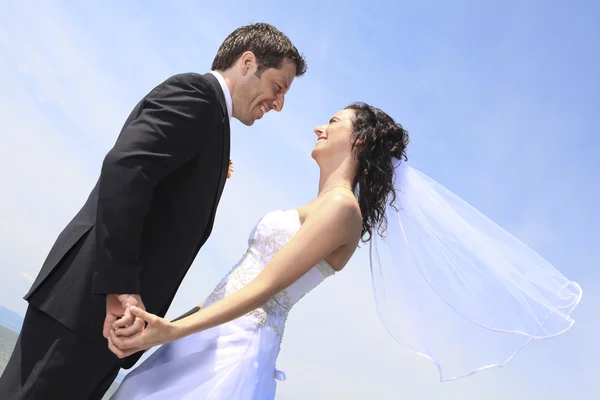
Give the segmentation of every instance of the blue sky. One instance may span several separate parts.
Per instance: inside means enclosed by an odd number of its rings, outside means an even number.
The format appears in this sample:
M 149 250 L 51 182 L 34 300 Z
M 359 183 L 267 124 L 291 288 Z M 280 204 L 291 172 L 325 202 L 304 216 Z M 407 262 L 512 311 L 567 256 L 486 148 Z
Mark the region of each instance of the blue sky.
M 23 314 L 26 305 L 22 299 L 58 233 L 84 202 L 97 177 L 103 155 L 110 148 L 133 105 L 154 86 L 176 72 L 206 72 L 221 41 L 237 26 L 264 20 L 282 29 L 308 58 L 309 73 L 294 82 L 282 113 L 270 115 L 250 128 L 232 123 L 232 158 L 237 168 L 234 177 L 227 183 L 213 234 L 195 261 L 168 315 L 176 316 L 204 298 L 244 252 L 248 235 L 255 222 L 268 211 L 301 205 L 317 193 L 318 171 L 309 154 L 316 140 L 311 130 L 352 101 L 368 101 L 388 112 L 410 131 L 409 159 L 413 165 L 455 192 L 542 254 L 585 290 L 573 330 L 558 338 L 532 344 L 505 368 L 485 371 L 465 380 L 440 385 L 434 365 L 397 347 L 378 322 L 371 293 L 367 248 L 359 250 L 344 272 L 326 282 L 297 305 L 288 322 L 278 366 L 289 378 L 278 387 L 282 399 L 434 399 L 465 400 L 600 398 L 599 366 L 600 248 L 598 201 L 600 194 L 600 147 L 595 118 L 600 108 L 600 7 L 597 2 L 521 1 L 455 1 L 345 2 L 313 1 L 287 5 L 264 1 L 215 3 L 181 1 L 162 3 L 108 1 L 99 6 L 63 2 L 2 1 L 0 17 L 0 122 L 0 180 L 4 186 L 0 198 L 0 304 Z

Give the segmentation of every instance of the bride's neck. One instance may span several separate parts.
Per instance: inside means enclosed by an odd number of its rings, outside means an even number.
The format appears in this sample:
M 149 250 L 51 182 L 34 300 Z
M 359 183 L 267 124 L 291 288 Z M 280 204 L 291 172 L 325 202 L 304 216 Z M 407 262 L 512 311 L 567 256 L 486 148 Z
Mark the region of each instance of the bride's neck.
M 341 167 L 330 171 L 327 171 L 322 168 L 321 169 L 318 192 L 320 194 L 330 190 L 336 187 L 346 187 L 351 190 L 353 185 L 353 178 L 352 174 L 348 171 Z

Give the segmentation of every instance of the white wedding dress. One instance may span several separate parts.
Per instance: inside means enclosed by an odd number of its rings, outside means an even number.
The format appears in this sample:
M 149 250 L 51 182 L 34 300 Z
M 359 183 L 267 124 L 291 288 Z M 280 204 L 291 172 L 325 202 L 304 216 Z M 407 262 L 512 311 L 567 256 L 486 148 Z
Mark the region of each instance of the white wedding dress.
M 117 392 L 113 395 L 112 400 L 161 399 L 177 400 L 182 399 L 198 400 L 211 399 L 255 399 L 262 400 L 275 398 L 276 380 L 284 380 L 286 375 L 275 367 L 287 316 L 293 305 L 302 297 L 335 272 L 326 261 L 322 260 L 291 286 L 275 296 L 263 306 L 235 320 L 162 346 L 124 379 Z M 250 235 L 248 249 L 242 258 L 219 284 L 205 301 L 205 308 L 242 288 L 257 276 L 276 252 L 284 246 L 300 228 L 301 223 L 296 209 L 268 213 L 259 221 Z

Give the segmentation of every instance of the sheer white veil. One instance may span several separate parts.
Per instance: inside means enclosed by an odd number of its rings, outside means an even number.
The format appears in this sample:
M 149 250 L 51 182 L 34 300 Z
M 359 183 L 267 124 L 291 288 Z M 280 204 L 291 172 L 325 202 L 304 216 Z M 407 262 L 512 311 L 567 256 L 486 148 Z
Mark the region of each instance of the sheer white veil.
M 433 361 L 438 368 L 441 381 L 455 380 L 485 369 L 506 364 L 525 346 L 533 340 L 555 337 L 569 330 L 574 322 L 570 315 L 581 299 L 582 289 L 577 283 L 569 280 L 538 254 L 437 182 L 395 158 L 394 188 L 398 198 L 386 207 L 387 229 L 383 239 L 374 231 L 370 243 L 370 257 L 373 289 L 379 316 L 386 329 L 399 344 Z

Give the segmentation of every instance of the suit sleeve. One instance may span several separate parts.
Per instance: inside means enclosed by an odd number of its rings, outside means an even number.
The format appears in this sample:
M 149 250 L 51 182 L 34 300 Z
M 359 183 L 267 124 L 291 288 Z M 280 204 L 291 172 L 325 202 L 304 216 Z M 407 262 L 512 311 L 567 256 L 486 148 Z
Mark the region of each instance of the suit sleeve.
M 140 104 L 126 123 L 116 143 L 104 159 L 99 180 L 97 214 L 96 218 L 97 264 L 92 290 L 94 294 L 140 294 L 138 275 L 143 268 L 139 255 L 144 218 L 152 202 L 154 190 L 163 178 L 198 154 L 221 114 L 213 91 L 208 88 L 208 84 L 193 84 L 179 76 L 173 76 L 153 90 Z
M 175 319 L 170 322 L 175 322 L 185 318 L 198 312 L 201 308 L 197 306 L 193 308 Z

